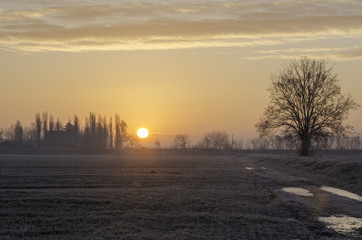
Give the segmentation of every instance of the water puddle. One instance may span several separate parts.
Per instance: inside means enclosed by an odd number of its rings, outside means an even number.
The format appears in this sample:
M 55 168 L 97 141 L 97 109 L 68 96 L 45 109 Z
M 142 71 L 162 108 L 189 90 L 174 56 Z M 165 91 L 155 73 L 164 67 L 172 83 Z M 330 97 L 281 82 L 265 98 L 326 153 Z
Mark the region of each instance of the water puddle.
M 311 197 L 309 196 L 314 196 L 313 193 L 312 193 L 308 190 L 303 188 L 293 187 L 286 187 L 282 188 L 282 191 L 297 195 Z
M 326 186 L 322 186 L 321 189 L 322 190 L 329 192 L 333 194 L 334 194 L 345 197 L 362 202 L 362 197 L 356 194 L 340 189 Z
M 254 168 L 252 167 L 245 167 L 246 170 L 254 170 Z
M 361 233 L 358 233 L 358 229 L 362 227 L 362 219 L 348 216 L 344 215 L 333 215 L 335 216 L 323 217 L 319 217 L 318 220 L 324 222 L 327 226 L 327 227 L 336 231 L 337 232 L 344 234 L 348 234 L 354 236 L 361 236 Z

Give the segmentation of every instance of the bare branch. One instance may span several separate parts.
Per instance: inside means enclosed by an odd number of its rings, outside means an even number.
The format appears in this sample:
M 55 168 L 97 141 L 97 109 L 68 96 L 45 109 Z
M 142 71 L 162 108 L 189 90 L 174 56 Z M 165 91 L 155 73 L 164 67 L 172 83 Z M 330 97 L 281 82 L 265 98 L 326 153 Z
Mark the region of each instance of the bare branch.
M 308 154 L 310 143 L 313 138 L 318 138 L 348 133 L 348 128 L 343 125 L 343 121 L 347 119 L 350 110 L 356 110 L 359 106 L 350 95 L 344 96 L 338 83 L 337 75 L 333 73 L 332 68 L 327 66 L 326 60 L 310 59 L 304 57 L 299 60 L 293 60 L 282 68 L 278 73 L 271 75 L 272 85 L 269 89 L 270 94 L 270 103 L 266 109 L 264 114 L 256 125 L 257 130 L 260 136 L 271 135 L 282 133 L 289 136 L 298 136 L 301 141 L 307 146 L 303 154 Z

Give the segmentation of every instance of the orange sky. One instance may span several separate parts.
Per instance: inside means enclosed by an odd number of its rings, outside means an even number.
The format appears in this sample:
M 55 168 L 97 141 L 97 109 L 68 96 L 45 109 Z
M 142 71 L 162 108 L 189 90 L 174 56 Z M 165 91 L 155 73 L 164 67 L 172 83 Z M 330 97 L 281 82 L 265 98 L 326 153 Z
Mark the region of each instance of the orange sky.
M 25 2 L 18 0 L 0 2 L 0 122 L 0 128 L 7 127 L 19 119 L 27 126 L 33 121 L 36 112 L 48 111 L 65 122 L 76 113 L 83 121 L 90 111 L 109 116 L 119 113 L 133 131 L 142 126 L 148 127 L 152 134 L 166 138 L 178 133 L 187 133 L 195 139 L 212 130 L 224 130 L 238 138 L 248 139 L 257 135 L 254 127 L 268 101 L 269 76 L 290 59 L 304 56 L 326 58 L 339 76 L 343 92 L 351 94 L 358 103 L 362 104 L 362 43 L 362 3 L 358 1 L 236 1 L 173 1 L 169 4 L 162 1 L 61 1 L 37 0 Z M 348 123 L 354 126 L 357 131 L 362 132 L 362 111 L 358 110 L 351 113 Z

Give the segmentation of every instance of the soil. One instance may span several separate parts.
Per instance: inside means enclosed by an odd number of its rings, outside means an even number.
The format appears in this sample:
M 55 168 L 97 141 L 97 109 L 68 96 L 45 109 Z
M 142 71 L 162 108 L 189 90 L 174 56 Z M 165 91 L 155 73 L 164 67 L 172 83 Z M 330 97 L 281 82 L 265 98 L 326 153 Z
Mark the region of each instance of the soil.
M 358 226 L 347 232 L 339 232 L 322 221 L 320 217 L 341 216 L 349 216 L 358 219 L 362 218 L 361 202 L 343 197 L 321 190 L 320 186 L 330 183 L 327 175 L 300 171 L 296 171 L 284 164 L 284 157 L 247 155 L 241 156 L 210 156 L 158 155 L 147 154 L 127 156 L 103 155 L 96 156 L 56 155 L 0 155 L 0 239 L 7 239 L 359 239 L 361 231 Z M 308 190 L 314 196 L 302 196 L 283 191 L 284 187 L 298 187 Z M 339 186 L 328 184 L 333 187 Z

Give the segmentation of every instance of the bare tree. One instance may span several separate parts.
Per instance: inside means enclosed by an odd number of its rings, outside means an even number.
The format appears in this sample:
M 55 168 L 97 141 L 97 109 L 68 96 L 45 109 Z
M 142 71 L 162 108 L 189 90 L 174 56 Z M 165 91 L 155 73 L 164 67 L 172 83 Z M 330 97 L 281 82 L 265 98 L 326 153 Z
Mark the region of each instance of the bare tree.
M 34 127 L 35 123 L 32 123 L 32 125 L 28 127 L 25 127 L 23 130 L 23 141 L 31 145 L 35 145 L 35 138 L 36 134 L 35 129 Z
M 15 132 L 14 128 L 15 130 L 15 125 L 13 124 L 7 129 L 6 129 L 4 134 L 5 136 L 5 141 L 14 141 L 15 137 L 14 132 Z
M 203 139 L 201 145 L 206 148 L 218 149 L 218 150 L 222 149 L 226 149 L 229 148 L 230 144 L 230 140 L 229 136 L 226 132 L 222 131 L 213 131 L 213 132 L 206 134 Z
M 243 138 L 241 138 L 237 141 L 237 145 L 236 149 L 243 149 L 244 147 L 244 142 Z
M 310 59 L 304 57 L 299 60 L 293 60 L 288 64 L 283 67 L 281 71 L 272 75 L 272 85 L 269 89 L 270 94 L 270 103 L 265 110 L 264 114 L 256 125 L 258 132 L 260 136 L 273 135 L 277 133 L 299 139 L 301 143 L 301 155 L 305 156 L 310 154 L 311 140 L 317 140 L 329 136 L 339 134 L 347 134 L 348 128 L 342 124 L 347 117 L 350 110 L 355 109 L 360 106 L 349 96 L 344 96 L 338 83 L 337 75 L 333 73 L 332 68 L 327 66 L 326 60 Z
M 139 139 L 135 134 L 131 134 L 127 136 L 127 138 L 131 148 L 136 147 L 139 143 Z
M 191 139 L 190 139 L 189 135 L 185 134 L 178 134 L 174 136 L 173 142 L 175 147 L 180 149 L 185 150 L 190 143 L 191 143 Z

